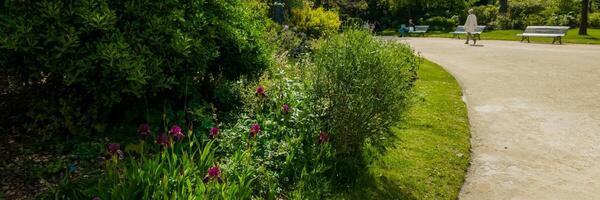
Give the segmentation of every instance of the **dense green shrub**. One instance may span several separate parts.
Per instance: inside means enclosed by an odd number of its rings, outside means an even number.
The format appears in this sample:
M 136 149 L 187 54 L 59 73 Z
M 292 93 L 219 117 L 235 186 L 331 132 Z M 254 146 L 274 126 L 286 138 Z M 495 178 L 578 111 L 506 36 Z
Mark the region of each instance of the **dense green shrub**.
M 448 31 L 454 30 L 459 23 L 458 22 L 455 18 L 447 18 L 439 16 L 436 16 L 425 20 L 424 24 L 425 24 L 429 25 L 431 30 L 435 30 Z
M 501 15 L 497 16 L 496 20 L 495 20 L 489 24 L 490 28 L 493 29 L 501 29 L 499 30 L 512 29 L 513 27 L 513 20 L 509 17 L 505 15 Z
M 320 199 L 330 193 L 330 171 L 333 164 L 333 150 L 326 137 L 321 120 L 325 111 L 321 105 L 310 98 L 311 84 L 303 81 L 305 76 L 299 65 L 279 65 L 264 74 L 259 86 L 249 82 L 239 82 L 230 86 L 241 92 L 245 103 L 238 120 L 230 123 L 221 122 L 214 116 L 206 115 L 197 121 L 208 121 L 194 129 L 190 127 L 176 128 L 161 131 L 160 125 L 140 126 L 138 133 L 141 137 L 140 141 L 114 148 L 107 144 L 107 155 L 109 159 L 105 161 L 105 172 L 94 181 L 80 182 L 73 180 L 47 194 L 48 198 L 55 196 L 64 199 L 84 199 L 98 196 L 104 199 L 187 199 L 191 198 L 212 199 L 275 199 L 283 197 L 294 199 Z M 165 112 L 162 124 L 176 124 L 180 122 Z M 209 168 L 218 167 L 219 174 L 212 177 Z M 160 132 L 170 133 L 162 138 Z M 279 60 L 283 63 L 286 57 L 282 56 Z M 174 133 L 181 133 L 181 139 Z
M 328 11 L 321 7 L 313 9 L 308 2 L 305 2 L 304 6 L 300 8 L 293 8 L 291 14 L 292 14 L 291 21 L 297 30 L 306 34 L 310 37 L 315 38 L 330 34 L 335 33 L 339 30 L 341 23 L 340 19 L 337 13 L 332 11 Z
M 577 15 L 573 12 L 569 12 L 571 13 L 561 14 L 554 14 L 546 18 L 545 22 L 543 24 L 550 26 L 568 26 L 575 27 L 579 23 L 578 20 Z
M 523 29 L 527 26 L 537 25 L 560 26 L 569 26 L 573 27 L 578 25 L 578 14 L 580 11 L 580 1 L 572 0 L 555 0 L 547 1 L 526 0 L 522 1 L 511 2 L 508 14 L 506 15 L 492 15 L 492 21 L 490 21 L 490 26 L 495 29 Z M 480 14 L 477 19 L 481 19 Z M 481 6 L 485 8 L 490 6 Z
M 244 96 L 246 108 L 238 121 L 231 124 L 226 124 L 227 129 L 223 129 L 221 136 L 218 139 L 223 155 L 230 155 L 241 149 L 252 148 L 252 161 L 248 167 L 255 170 L 256 184 L 252 187 L 260 194 L 267 194 L 272 199 L 280 195 L 291 196 L 300 199 L 320 199 L 323 195 L 328 194 L 330 185 L 327 173 L 330 169 L 332 153 L 330 145 L 326 142 L 319 142 L 320 134 L 324 131 L 321 119 L 324 114 L 323 107 L 309 97 L 312 93 L 311 85 L 304 81 L 305 72 L 301 70 L 301 65 L 290 65 L 282 64 L 266 73 L 260 83 L 261 92 L 255 87 L 245 88 Z M 260 126 L 260 132 L 255 136 L 249 136 L 249 129 L 256 123 Z M 280 57 L 280 63 L 284 63 L 285 57 Z
M 490 24 L 494 21 L 495 21 L 499 14 L 499 7 L 494 5 L 488 5 L 484 6 L 480 6 L 473 8 L 474 12 L 474 13 L 477 17 L 477 20 L 479 25 L 483 25 L 490 26 Z
M 600 13 L 591 13 L 589 17 L 589 24 L 591 27 L 600 28 Z
M 365 146 L 379 146 L 384 141 L 393 135 L 391 129 L 405 109 L 406 100 L 417 77 L 416 72 L 420 60 L 408 46 L 397 43 L 384 41 L 373 37 L 368 33 L 355 30 L 351 30 L 326 40 L 322 40 L 315 45 L 313 60 L 316 69 L 312 80 L 315 90 L 315 98 L 324 102 L 326 113 L 324 121 L 332 136 L 332 142 L 336 151 L 336 174 L 349 183 L 354 180 L 364 167 L 363 152 Z
M 187 102 L 220 102 L 220 98 L 214 89 L 222 84 L 240 77 L 257 77 L 270 62 L 267 45 L 262 36 L 264 29 L 263 15 L 265 10 L 261 4 L 239 0 L 211 1 L 125 1 L 88 0 L 84 1 L 6 1 L 0 11 L 0 41 L 1 67 L 14 85 L 24 85 L 23 90 L 14 92 L 22 95 L 30 93 L 32 98 L 23 98 L 21 103 L 30 118 L 30 132 L 53 133 L 86 133 L 105 130 L 112 122 L 145 121 L 144 117 L 150 112 L 163 110 L 166 105 L 177 111 L 189 106 Z

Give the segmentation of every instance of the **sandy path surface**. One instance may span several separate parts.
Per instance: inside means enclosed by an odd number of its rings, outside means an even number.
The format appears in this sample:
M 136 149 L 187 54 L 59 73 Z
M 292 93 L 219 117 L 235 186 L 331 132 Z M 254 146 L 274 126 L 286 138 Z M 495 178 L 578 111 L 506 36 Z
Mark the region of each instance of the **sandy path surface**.
M 464 40 L 456 40 L 437 38 L 412 38 L 401 40 L 408 43 L 426 58 L 441 65 L 456 77 L 462 85 L 468 107 L 472 137 L 472 159 L 465 183 L 460 194 L 460 199 L 600 199 L 600 46 L 572 45 L 531 44 L 507 41 L 482 41 L 480 46 L 468 46 L 463 44 Z

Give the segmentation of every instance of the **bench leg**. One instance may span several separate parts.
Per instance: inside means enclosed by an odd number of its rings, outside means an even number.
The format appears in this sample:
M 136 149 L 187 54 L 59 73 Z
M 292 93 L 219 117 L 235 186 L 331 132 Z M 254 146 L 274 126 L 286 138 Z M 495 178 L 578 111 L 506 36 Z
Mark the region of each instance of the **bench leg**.
M 478 34 L 476 35 L 479 40 L 481 40 L 480 34 Z
M 527 37 L 527 40 L 529 44 L 530 42 L 530 37 Z
M 523 42 L 525 39 L 524 35 L 523 37 L 522 35 L 522 40 L 519 42 Z
M 558 37 L 559 44 L 563 45 L 562 44 L 562 37 Z
M 555 44 L 556 40 L 557 42 L 557 37 L 554 37 L 553 40 L 552 44 Z

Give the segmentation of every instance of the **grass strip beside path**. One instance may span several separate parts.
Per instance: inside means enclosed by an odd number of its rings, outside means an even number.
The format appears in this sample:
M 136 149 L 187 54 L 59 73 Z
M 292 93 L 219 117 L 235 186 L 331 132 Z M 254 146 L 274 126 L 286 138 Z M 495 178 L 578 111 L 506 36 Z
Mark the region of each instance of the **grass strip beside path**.
M 350 193 L 342 194 L 336 198 L 347 199 L 456 199 L 464 181 L 465 173 L 469 163 L 470 141 L 470 135 L 466 107 L 463 101 L 461 88 L 453 77 L 438 65 L 426 60 L 419 70 L 420 80 L 417 81 L 415 89 L 416 95 L 414 104 L 409 110 L 406 117 L 400 124 L 396 131 L 399 138 L 396 142 L 397 146 L 391 149 L 383 156 L 377 159 L 369 168 L 370 178 L 361 179 L 359 184 Z

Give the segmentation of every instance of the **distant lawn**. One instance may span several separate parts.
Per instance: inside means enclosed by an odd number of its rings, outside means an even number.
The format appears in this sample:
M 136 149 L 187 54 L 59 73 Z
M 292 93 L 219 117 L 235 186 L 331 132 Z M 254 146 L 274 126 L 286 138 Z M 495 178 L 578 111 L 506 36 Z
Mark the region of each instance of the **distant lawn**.
M 586 44 L 600 44 L 600 29 L 588 29 L 588 36 L 582 36 L 578 35 L 578 29 L 570 29 L 566 36 L 563 39 L 563 43 Z M 523 33 L 523 30 L 495 30 L 484 32 L 481 36 L 481 40 L 499 40 L 520 41 L 521 37 L 517 36 L 517 34 Z M 448 32 L 444 31 L 431 31 L 426 34 L 426 37 L 439 37 L 450 38 L 451 36 Z M 553 38 L 547 38 L 531 37 L 531 43 L 552 43 Z M 399 35 L 393 30 L 389 29 L 384 31 L 384 35 Z M 464 39 L 464 35 L 461 35 L 461 39 Z
M 455 200 L 463 183 L 469 160 L 470 144 L 470 135 L 466 107 L 461 98 L 462 92 L 460 87 L 452 76 L 439 66 L 427 60 L 419 70 L 420 80 L 417 81 L 415 89 L 416 93 L 415 104 L 409 109 L 406 119 L 402 121 L 396 131 L 398 137 L 397 146 L 391 149 L 369 167 L 369 177 L 361 179 L 358 188 L 349 189 L 350 193 L 340 194 L 334 198 L 345 199 L 446 199 Z

